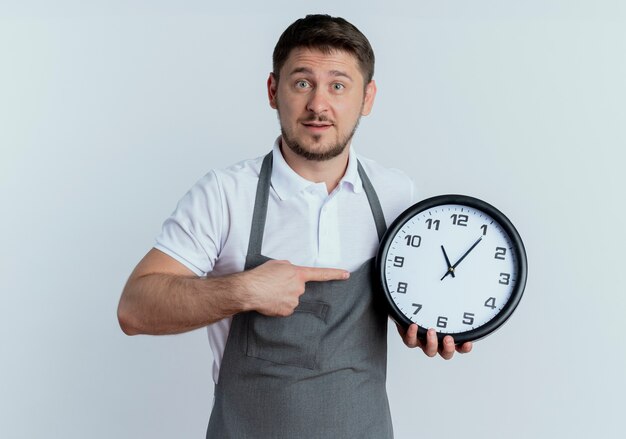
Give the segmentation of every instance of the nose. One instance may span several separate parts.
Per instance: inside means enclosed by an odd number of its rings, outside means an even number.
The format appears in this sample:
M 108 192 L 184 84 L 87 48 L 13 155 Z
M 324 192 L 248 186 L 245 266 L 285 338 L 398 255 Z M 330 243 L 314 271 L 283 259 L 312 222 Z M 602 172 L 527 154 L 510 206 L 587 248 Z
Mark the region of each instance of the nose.
M 328 99 L 325 92 L 316 86 L 309 94 L 309 98 L 307 104 L 307 110 L 312 112 L 316 114 L 320 114 L 325 112 L 328 108 Z

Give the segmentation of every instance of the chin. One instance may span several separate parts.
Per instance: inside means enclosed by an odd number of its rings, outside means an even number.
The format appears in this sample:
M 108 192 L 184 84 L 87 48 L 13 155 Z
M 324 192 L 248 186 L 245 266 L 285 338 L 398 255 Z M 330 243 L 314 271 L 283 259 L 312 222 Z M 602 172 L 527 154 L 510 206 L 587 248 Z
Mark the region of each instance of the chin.
M 337 143 L 339 142 L 320 144 L 319 142 L 312 145 L 301 142 L 299 140 L 286 138 L 283 135 L 283 139 L 292 152 L 308 160 L 317 161 L 324 161 L 329 160 L 338 156 L 345 150 L 347 143 Z

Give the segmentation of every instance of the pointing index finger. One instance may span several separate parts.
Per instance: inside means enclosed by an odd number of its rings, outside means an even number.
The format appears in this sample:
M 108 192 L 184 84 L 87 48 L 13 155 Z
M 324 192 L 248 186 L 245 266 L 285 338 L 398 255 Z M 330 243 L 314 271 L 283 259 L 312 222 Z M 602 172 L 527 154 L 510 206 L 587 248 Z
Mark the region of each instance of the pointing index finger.
M 343 280 L 348 279 L 351 274 L 347 271 L 342 269 L 328 268 L 310 267 L 298 266 L 298 269 L 302 275 L 302 277 L 305 282 L 312 281 L 320 281 Z

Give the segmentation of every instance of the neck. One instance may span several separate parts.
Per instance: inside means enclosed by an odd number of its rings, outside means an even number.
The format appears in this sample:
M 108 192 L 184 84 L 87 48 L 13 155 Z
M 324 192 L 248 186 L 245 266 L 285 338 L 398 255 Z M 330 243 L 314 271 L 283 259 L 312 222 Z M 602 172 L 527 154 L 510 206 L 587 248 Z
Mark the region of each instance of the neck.
M 322 161 L 315 161 L 309 160 L 295 153 L 288 147 L 284 145 L 281 139 L 280 149 L 285 160 L 292 169 L 303 178 L 316 183 L 325 182 L 329 194 L 336 188 L 346 171 L 348 163 L 350 146 L 349 143 L 341 154 L 331 159 Z

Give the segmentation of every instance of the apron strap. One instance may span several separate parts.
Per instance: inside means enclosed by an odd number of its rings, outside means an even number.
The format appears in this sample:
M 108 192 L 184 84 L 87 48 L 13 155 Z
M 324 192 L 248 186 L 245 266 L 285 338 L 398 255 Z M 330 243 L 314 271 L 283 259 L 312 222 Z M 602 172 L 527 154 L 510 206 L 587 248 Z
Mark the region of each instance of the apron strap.
M 261 254 L 264 231 L 266 220 L 269 196 L 269 192 L 271 180 L 273 152 L 272 151 L 264 157 L 261 168 L 257 188 L 249 241 L 248 251 L 247 255 L 259 255 Z M 358 172 L 372 212 L 380 242 L 387 228 L 386 223 L 381 205 L 375 190 L 372 184 L 359 161 L 357 159 Z
M 358 173 L 361 178 L 364 190 L 367 196 L 376 226 L 379 239 L 381 242 L 387 228 L 386 223 L 381 205 L 376 192 L 370 180 L 359 161 L 357 159 L 358 167 Z
M 249 242 L 248 251 L 247 255 L 260 255 L 261 253 L 264 231 L 266 220 L 272 169 L 273 152 L 271 151 L 265 157 L 262 164 L 258 181 Z

